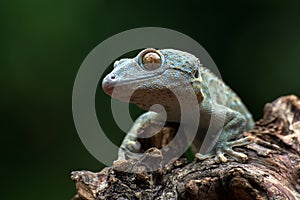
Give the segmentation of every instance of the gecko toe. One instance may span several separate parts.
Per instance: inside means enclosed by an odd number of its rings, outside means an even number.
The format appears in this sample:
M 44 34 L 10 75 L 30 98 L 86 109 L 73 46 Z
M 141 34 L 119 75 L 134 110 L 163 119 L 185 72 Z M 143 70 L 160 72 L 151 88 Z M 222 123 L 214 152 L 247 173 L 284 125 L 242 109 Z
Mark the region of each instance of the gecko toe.
M 227 142 L 227 146 L 231 147 L 244 146 L 249 144 L 253 141 L 253 137 L 251 136 L 247 136 L 247 137 L 232 141 Z
M 206 159 L 214 157 L 214 155 L 210 153 L 206 154 L 197 153 L 196 152 L 195 157 L 197 160 L 201 160 L 202 162 L 202 160 L 206 160 Z
M 223 152 L 222 150 L 221 152 L 220 148 L 217 152 L 217 154 L 215 158 L 215 161 L 218 162 L 227 162 L 227 159 Z
M 233 158 L 235 160 L 239 162 L 245 162 L 247 159 L 248 158 L 246 154 L 235 151 L 233 149 L 229 148 L 228 149 L 224 149 L 224 151 L 228 156 Z

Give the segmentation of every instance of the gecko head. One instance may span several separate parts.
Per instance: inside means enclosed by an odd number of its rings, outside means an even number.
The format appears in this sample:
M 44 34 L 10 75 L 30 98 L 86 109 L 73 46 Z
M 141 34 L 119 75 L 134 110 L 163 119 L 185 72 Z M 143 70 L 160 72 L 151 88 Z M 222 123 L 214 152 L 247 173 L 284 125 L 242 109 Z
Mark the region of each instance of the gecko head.
M 200 78 L 200 64 L 198 59 L 193 55 L 189 53 L 172 49 L 164 49 L 158 50 L 151 48 L 143 49 L 136 57 L 130 59 L 126 58 L 115 62 L 113 71 L 104 78 L 102 84 L 103 90 L 109 95 L 122 101 L 134 103 L 143 109 L 147 110 L 152 104 L 159 104 L 166 106 L 166 110 L 172 108 L 167 108 L 176 103 L 176 95 L 185 95 L 193 89 L 193 87 L 186 87 L 191 86 L 194 79 Z

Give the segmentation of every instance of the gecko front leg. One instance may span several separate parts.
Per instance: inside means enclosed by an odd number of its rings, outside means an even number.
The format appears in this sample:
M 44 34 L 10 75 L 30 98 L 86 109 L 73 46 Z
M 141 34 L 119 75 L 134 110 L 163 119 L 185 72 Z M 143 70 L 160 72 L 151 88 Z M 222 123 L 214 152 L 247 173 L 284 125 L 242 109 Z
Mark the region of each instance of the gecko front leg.
M 247 155 L 243 153 L 233 150 L 233 147 L 249 145 L 251 143 L 252 137 L 248 137 L 235 140 L 239 134 L 243 132 L 247 123 L 245 117 L 240 113 L 221 105 L 215 105 L 212 110 L 218 118 L 218 115 L 222 123 L 222 116 L 225 116 L 224 122 L 224 126 L 218 131 L 221 131 L 220 135 L 215 145 L 211 151 L 204 155 L 199 153 L 195 154 L 195 157 L 200 160 L 203 160 L 208 158 L 215 157 L 215 160 L 223 162 L 227 161 L 225 154 L 230 157 L 240 162 L 245 162 L 247 159 Z
M 138 133 L 140 129 L 146 126 L 151 126 L 151 123 L 161 123 L 161 118 L 159 114 L 155 112 L 150 111 L 141 115 L 134 123 L 132 127 L 128 133 L 126 135 L 119 149 L 118 156 L 118 160 L 123 160 L 131 158 L 139 159 L 142 155 L 142 147 L 139 141 L 138 140 Z

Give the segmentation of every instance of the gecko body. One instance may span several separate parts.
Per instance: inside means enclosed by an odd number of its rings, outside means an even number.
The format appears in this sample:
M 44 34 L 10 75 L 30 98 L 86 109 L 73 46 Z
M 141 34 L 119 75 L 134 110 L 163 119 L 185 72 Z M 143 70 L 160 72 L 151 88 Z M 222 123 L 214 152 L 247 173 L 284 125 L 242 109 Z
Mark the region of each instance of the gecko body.
M 246 145 L 250 143 L 250 138 L 235 139 L 241 132 L 248 130 L 254 126 L 254 122 L 250 113 L 239 97 L 220 79 L 209 70 L 201 65 L 200 60 L 190 53 L 172 49 L 163 49 L 159 50 L 148 48 L 139 53 L 135 58 L 127 59 L 122 59 L 115 62 L 113 71 L 104 78 L 102 84 L 103 90 L 109 95 L 120 100 L 133 103 L 147 112 L 143 114 L 137 119 L 124 139 L 119 151 L 119 159 L 124 159 L 131 158 L 131 152 L 140 152 L 142 147 L 138 139 L 138 132 L 140 128 L 149 123 L 162 121 L 162 115 L 158 112 L 149 111 L 152 105 L 158 104 L 164 107 L 166 114 L 166 121 L 171 122 L 180 123 L 182 111 L 180 108 L 181 104 L 187 105 L 186 113 L 190 113 L 194 112 L 193 106 L 199 108 L 200 112 L 200 118 L 198 132 L 191 146 L 196 158 L 201 160 L 212 157 L 221 162 L 227 162 L 227 156 L 242 162 L 246 160 L 247 156 L 240 152 L 235 151 L 232 147 Z M 209 126 L 214 126 L 214 130 L 220 134 L 210 150 L 205 155 L 198 152 L 205 136 L 205 132 Z M 196 102 L 191 100 L 190 95 L 194 95 Z M 178 96 L 183 98 L 180 103 L 178 100 Z M 212 116 L 216 116 L 212 122 Z

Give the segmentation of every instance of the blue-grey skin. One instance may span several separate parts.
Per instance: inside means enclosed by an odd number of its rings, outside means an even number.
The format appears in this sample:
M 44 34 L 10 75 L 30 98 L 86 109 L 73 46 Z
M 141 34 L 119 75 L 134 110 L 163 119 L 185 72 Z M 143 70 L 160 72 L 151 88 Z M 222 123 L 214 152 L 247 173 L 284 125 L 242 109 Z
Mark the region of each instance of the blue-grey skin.
M 240 99 L 225 83 L 206 68 L 201 65 L 199 60 L 193 55 L 189 53 L 171 49 L 166 49 L 158 50 L 149 48 L 142 51 L 135 58 L 129 59 L 122 59 L 114 63 L 114 70 L 103 79 L 102 87 L 106 93 L 122 101 L 130 101 L 148 112 L 141 115 L 135 122 L 133 126 L 124 139 L 119 151 L 119 159 L 136 158 L 130 152 L 140 152 L 141 146 L 137 139 L 138 130 L 146 124 L 153 122 L 159 122 L 162 120 L 160 114 L 152 111 L 148 111 L 153 104 L 158 104 L 163 105 L 167 113 L 167 121 L 180 123 L 180 107 L 174 95 L 171 91 L 176 91 L 177 95 L 188 96 L 192 93 L 196 96 L 201 118 L 199 125 L 198 133 L 191 146 L 196 158 L 202 160 L 207 158 L 214 157 L 217 161 L 226 162 L 228 156 L 238 161 L 243 162 L 247 159 L 246 155 L 231 148 L 246 145 L 250 143 L 251 139 L 250 137 L 235 140 L 238 135 L 244 131 L 250 129 L 255 125 L 251 115 Z M 208 153 L 204 154 L 197 153 L 203 141 L 203 130 L 207 130 L 212 116 L 215 116 L 213 124 L 215 130 L 220 133 L 219 136 Z M 187 97 L 186 104 L 192 104 Z M 117 85 L 118 89 L 117 92 L 113 92 Z

